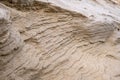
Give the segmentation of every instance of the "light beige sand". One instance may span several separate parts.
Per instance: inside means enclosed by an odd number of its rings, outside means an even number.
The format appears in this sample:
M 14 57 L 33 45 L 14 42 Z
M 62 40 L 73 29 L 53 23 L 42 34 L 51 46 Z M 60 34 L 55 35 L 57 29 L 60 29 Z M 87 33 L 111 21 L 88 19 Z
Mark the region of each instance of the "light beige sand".
M 8 63 L 4 65 L 3 70 L 1 67 L 0 74 L 0 80 L 120 80 L 120 40 L 119 42 L 120 38 L 119 24 L 116 20 L 116 18 L 113 18 L 113 21 L 109 20 L 96 19 L 95 21 L 94 17 L 91 21 L 91 18 L 85 15 L 78 13 L 66 10 L 53 6 L 52 6 L 48 4 L 42 3 L 36 6 L 30 7 L 29 11 L 27 7 L 18 11 L 16 8 L 12 8 L 8 7 L 11 13 L 12 26 L 20 32 L 20 36 L 24 41 L 25 44 L 22 50 L 15 55 Z

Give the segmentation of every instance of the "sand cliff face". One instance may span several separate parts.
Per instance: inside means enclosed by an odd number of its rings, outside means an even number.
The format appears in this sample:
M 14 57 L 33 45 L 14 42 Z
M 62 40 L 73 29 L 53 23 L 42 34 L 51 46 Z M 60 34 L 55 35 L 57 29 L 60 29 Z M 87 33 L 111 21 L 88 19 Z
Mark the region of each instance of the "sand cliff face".
M 57 0 L 38 0 L 31 5 L 23 6 L 7 2 L 7 1 L 1 1 L 0 8 L 0 80 L 120 80 L 120 49 L 119 51 L 120 45 L 120 22 L 119 24 L 120 19 L 119 14 L 120 16 L 120 8 L 119 1 L 115 0 Z M 8 5 L 6 6 L 2 4 Z M 43 3 L 48 2 L 50 3 Z

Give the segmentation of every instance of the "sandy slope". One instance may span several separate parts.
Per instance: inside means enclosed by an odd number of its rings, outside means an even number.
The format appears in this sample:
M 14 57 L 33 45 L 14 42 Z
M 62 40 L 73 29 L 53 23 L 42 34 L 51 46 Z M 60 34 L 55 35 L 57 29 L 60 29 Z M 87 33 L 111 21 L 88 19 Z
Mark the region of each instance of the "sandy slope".
M 107 18 L 109 20 L 114 20 L 112 19 L 120 20 L 120 18 L 118 17 L 120 13 L 120 6 L 118 6 L 119 4 L 119 0 L 110 0 L 112 1 L 108 0 L 45 0 L 47 1 L 43 0 L 37 0 L 40 1 L 47 2 L 53 4 L 51 5 L 55 5 L 65 9 L 78 12 L 90 18 L 92 18 L 100 20 L 102 19 L 103 20 Z
M 14 27 L 20 32 L 21 36 L 25 43 L 23 50 L 19 53 L 4 67 L 6 69 L 1 71 L 0 78 L 2 80 L 120 80 L 120 49 L 119 51 L 120 45 L 120 41 L 119 20 L 120 10 L 119 5 L 113 3 L 109 1 L 107 2 L 103 0 L 83 0 L 79 2 L 76 0 L 77 1 L 70 0 L 68 4 L 68 0 L 49 0 L 51 4 L 52 3 L 67 10 L 60 9 L 60 8 L 52 6 L 48 4 L 43 3 L 41 3 L 46 5 L 44 7 L 40 5 L 39 6 L 40 10 L 35 10 L 17 11 L 19 10 L 9 8 L 10 12 L 11 10 L 11 14 L 12 26 Z M 66 11 L 68 10 L 72 10 L 70 11 Z M 71 12 L 73 11 L 77 11 L 75 12 Z

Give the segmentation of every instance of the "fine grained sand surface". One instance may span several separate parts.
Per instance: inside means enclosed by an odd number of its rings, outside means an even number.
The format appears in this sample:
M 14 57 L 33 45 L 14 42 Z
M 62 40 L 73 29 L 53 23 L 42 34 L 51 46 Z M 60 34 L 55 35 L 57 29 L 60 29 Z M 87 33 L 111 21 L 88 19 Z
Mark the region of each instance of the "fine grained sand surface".
M 84 15 L 88 17 L 93 19 L 93 18 L 97 20 L 97 19 L 100 20 L 107 18 L 109 21 L 111 17 L 112 20 L 113 19 L 117 18 L 115 19 L 120 20 L 120 18 L 118 16 L 120 13 L 120 6 L 118 6 L 120 3 L 120 1 L 118 0 L 37 0 L 40 1 L 47 2 L 53 4 L 51 5 L 55 5 L 68 10 L 75 11 Z
M 7 7 L 8 11 L 9 9 L 11 13 L 12 26 L 20 32 L 20 36 L 24 41 L 24 45 L 23 49 L 16 54 L 5 66 L 4 64 L 4 69 L 0 68 L 0 80 L 120 80 L 120 30 L 119 32 L 120 25 L 119 23 L 120 19 L 119 14 L 120 16 L 120 9 L 119 2 L 112 0 L 80 0 L 82 1 L 74 0 L 48 0 L 50 3 L 45 3 L 41 2 L 38 4 L 33 6 L 28 9 L 28 7 L 24 8 Z

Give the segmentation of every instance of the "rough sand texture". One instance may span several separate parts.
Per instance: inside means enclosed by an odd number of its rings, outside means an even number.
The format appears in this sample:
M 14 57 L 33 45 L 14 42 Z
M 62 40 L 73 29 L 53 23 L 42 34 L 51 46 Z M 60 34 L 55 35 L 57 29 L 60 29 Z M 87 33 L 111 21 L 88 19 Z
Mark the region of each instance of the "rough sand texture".
M 14 31 L 11 31 L 7 29 L 8 33 L 11 33 L 16 34 L 17 32 L 21 33 L 14 37 L 12 37 L 13 42 L 17 42 L 17 41 L 22 39 L 24 42 L 20 42 L 20 44 L 24 44 L 24 46 L 21 50 L 17 52 L 13 51 L 8 55 L 1 56 L 1 52 L 6 53 L 2 51 L 1 47 L 0 48 L 0 61 L 7 60 L 8 62 L 0 66 L 0 80 L 120 80 L 120 34 L 119 27 L 120 29 L 119 21 L 119 17 L 118 15 L 120 11 L 115 12 L 111 12 L 115 13 L 112 17 L 106 16 L 102 16 L 103 18 L 97 16 L 99 13 L 93 14 L 97 18 L 92 18 L 88 16 L 85 15 L 88 14 L 92 14 L 92 11 L 88 9 L 89 13 L 84 14 L 79 12 L 79 13 L 72 11 L 59 8 L 60 6 L 56 7 L 46 3 L 40 2 L 42 3 L 37 4 L 37 6 L 30 7 L 28 11 L 28 7 L 23 9 L 19 7 L 15 8 L 15 6 L 12 6 L 12 8 L 8 7 L 6 8 L 11 12 L 11 16 L 10 18 L 12 22 L 13 23 L 9 25 L 14 27 L 10 28 Z M 14 45 L 9 45 L 13 43 L 8 44 L 10 48 L 7 49 L 9 50 L 14 49 Z M 119 5 L 115 4 L 114 5 L 116 7 L 115 10 L 120 10 Z M 7 27 L 5 23 L 3 27 L 0 23 L 0 32 L 2 27 L 4 30 L 6 26 Z M 96 0 L 90 0 L 88 1 L 95 2 L 97 1 Z M 2 13 L 2 11 L 0 8 L 0 17 Z M 106 6 L 111 6 L 114 4 L 108 5 L 108 3 Z M 8 42 L 11 39 L 7 37 Z M 102 19 L 104 18 L 108 18 L 106 20 Z M 87 3 L 87 4 L 92 5 L 91 3 Z M 19 42 L 14 44 L 18 44 L 19 47 Z M 115 14 L 118 17 L 114 17 Z M 1 34 L 0 36 L 0 40 L 1 42 Z M 1 43 L 0 44 L 0 46 L 3 46 Z M 111 10 L 111 7 L 108 9 Z M 15 52 L 15 55 L 12 53 Z M 86 1 L 88 0 L 84 0 L 82 1 Z M 103 1 L 105 0 L 101 0 L 101 2 Z M 6 36 L 2 38 L 6 38 Z M 6 50 L 6 48 L 2 48 Z M 104 10 L 103 12 L 100 13 L 104 13 Z M 10 3 L 9 6 L 11 6 Z M 53 1 L 55 0 L 50 0 Z M 108 1 L 111 2 L 113 1 Z M 21 10 L 16 10 L 19 9 Z M 0 19 L 1 22 L 1 17 Z M 15 39 L 17 38 L 18 40 Z M 12 55 L 12 60 L 11 58 Z

